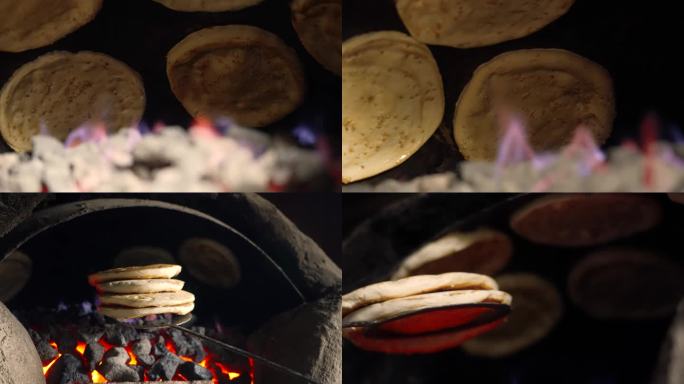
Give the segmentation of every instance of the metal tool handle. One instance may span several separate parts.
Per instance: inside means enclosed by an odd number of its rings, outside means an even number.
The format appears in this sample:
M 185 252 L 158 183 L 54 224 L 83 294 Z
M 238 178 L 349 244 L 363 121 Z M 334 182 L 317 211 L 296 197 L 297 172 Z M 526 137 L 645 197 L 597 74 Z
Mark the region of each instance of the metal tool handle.
M 317 381 L 301 373 L 265 358 L 235 346 L 228 344 L 216 339 L 191 330 L 187 328 L 177 325 L 170 325 L 169 327 L 189 334 L 193 336 L 216 344 L 236 354 L 256 360 L 280 371 L 299 378 L 313 384 L 319 384 Z

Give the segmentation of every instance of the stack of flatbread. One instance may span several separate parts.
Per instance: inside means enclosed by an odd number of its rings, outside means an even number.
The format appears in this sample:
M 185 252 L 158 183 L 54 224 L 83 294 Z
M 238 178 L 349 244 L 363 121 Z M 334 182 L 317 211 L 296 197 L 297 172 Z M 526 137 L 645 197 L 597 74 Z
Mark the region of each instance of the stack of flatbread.
M 172 278 L 181 273 L 181 266 L 170 264 L 153 264 L 153 265 L 117 268 L 95 273 L 89 276 L 89 283 L 98 290 L 100 304 L 97 311 L 106 316 L 120 320 L 145 317 L 149 315 L 170 314 L 184 315 L 193 311 L 195 298 L 192 293 L 182 290 L 185 282 Z
M 502 324 L 510 310 L 512 300 L 510 294 L 498 290 L 498 284 L 491 278 L 485 275 L 457 272 L 438 275 L 425 275 L 408 277 L 400 280 L 382 282 L 364 287 L 343 296 L 342 312 L 344 337 L 360 348 L 372 351 L 395 354 L 418 354 L 433 353 L 456 347 L 465 341 L 495 328 Z

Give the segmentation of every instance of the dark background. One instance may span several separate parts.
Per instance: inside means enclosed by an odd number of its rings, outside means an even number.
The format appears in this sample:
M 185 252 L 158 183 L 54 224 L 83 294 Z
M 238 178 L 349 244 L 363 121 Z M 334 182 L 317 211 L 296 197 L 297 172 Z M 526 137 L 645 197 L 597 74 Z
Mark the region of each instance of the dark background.
M 639 139 L 639 126 L 646 112 L 657 112 L 665 122 L 662 137 L 672 140 L 677 136 L 669 128 L 684 126 L 684 60 L 681 53 L 682 44 L 681 1 L 659 0 L 645 2 L 609 0 L 577 0 L 567 14 L 536 33 L 524 38 L 487 47 L 467 49 L 430 46 L 440 68 L 445 85 L 446 107 L 443 124 L 431 140 L 403 165 L 377 177 L 376 181 L 386 178 L 408 178 L 431 172 L 453 170 L 462 158 L 453 141 L 452 126 L 454 107 L 459 95 L 478 66 L 507 51 L 534 48 L 561 48 L 577 53 L 602 65 L 611 73 L 615 88 L 617 111 L 613 134 L 606 145 L 616 145 L 629 138 Z M 343 31 L 345 39 L 361 33 L 379 30 L 395 30 L 407 32 L 396 11 L 393 0 L 345 0 Z
M 510 357 L 501 359 L 485 359 L 473 357 L 457 349 L 431 355 L 401 356 L 385 355 L 361 350 L 344 341 L 344 384 L 418 384 L 449 383 L 526 384 L 538 383 L 599 384 L 648 383 L 653 375 L 662 345 L 672 317 L 640 321 L 601 321 L 588 316 L 571 302 L 566 293 L 566 283 L 569 272 L 577 262 L 587 254 L 604 246 L 571 249 L 536 245 L 514 234 L 508 227 L 509 216 L 517 209 L 538 196 L 501 194 L 441 194 L 419 195 L 397 194 L 345 194 L 343 198 L 345 242 L 343 248 L 344 293 L 374 282 L 385 280 L 399 261 L 422 244 L 450 228 L 473 229 L 485 225 L 511 235 L 514 246 L 514 254 L 511 262 L 502 273 L 515 272 L 534 273 L 551 282 L 561 294 L 565 308 L 561 321 L 548 336 L 536 344 Z M 650 249 L 683 262 L 678 251 L 681 237 L 684 233 L 684 205 L 672 204 L 665 195 L 653 195 L 664 207 L 664 221 L 650 231 L 611 243 L 606 246 L 632 246 Z
M 85 50 L 105 53 L 125 63 L 142 75 L 147 98 L 146 110 L 143 118 L 145 122 L 151 125 L 159 121 L 172 125 L 188 126 L 192 119 L 172 93 L 166 75 L 166 56 L 168 51 L 189 34 L 206 27 L 233 24 L 246 24 L 256 26 L 278 35 L 286 44 L 295 49 L 303 65 L 307 77 L 308 95 L 303 105 L 286 118 L 269 126 L 264 130 L 289 135 L 291 129 L 303 123 L 324 134 L 338 157 L 340 145 L 341 97 L 340 78 L 326 70 L 311 57 L 302 45 L 291 24 L 291 14 L 288 0 L 266 0 L 260 4 L 238 12 L 206 13 L 175 12 L 151 0 L 104 0 L 103 7 L 95 20 L 50 46 L 19 53 L 0 53 L 0 85 L 8 80 L 12 73 L 22 65 L 52 51 L 61 50 L 74 52 Z M 0 150 L 9 150 L 2 141 Z

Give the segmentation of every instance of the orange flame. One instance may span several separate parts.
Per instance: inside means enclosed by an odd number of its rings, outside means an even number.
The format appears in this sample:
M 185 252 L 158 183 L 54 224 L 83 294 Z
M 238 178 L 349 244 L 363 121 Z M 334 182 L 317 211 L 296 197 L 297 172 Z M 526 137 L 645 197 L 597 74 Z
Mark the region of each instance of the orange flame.
M 91 376 L 93 383 L 106 383 L 108 382 L 106 378 L 100 374 L 97 370 L 93 370 L 91 374 Z

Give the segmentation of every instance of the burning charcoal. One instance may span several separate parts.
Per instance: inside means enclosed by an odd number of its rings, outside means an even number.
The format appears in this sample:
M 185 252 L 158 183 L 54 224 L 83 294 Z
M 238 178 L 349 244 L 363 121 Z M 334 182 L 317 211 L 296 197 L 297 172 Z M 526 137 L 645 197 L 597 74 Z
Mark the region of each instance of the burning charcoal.
M 193 352 L 191 343 L 185 335 L 181 331 L 174 329 L 170 329 L 169 333 L 171 337 L 177 353 L 180 356 L 189 356 Z
M 83 368 L 80 359 L 71 354 L 65 354 L 60 358 L 59 358 L 47 372 L 46 377 L 46 384 L 78 384 L 91 383 L 92 381 Z
M 178 367 L 178 373 L 179 373 L 189 380 L 212 380 L 213 376 L 212 372 L 206 368 L 192 362 L 185 362 Z
M 155 362 L 151 367 L 148 374 L 151 380 L 157 380 L 161 379 L 166 380 L 171 380 L 175 374 L 178 367 L 182 361 L 181 359 L 171 353 L 167 353 Z
M 75 349 L 77 345 L 77 338 L 73 333 L 66 329 L 61 329 L 55 328 L 52 332 L 54 340 L 57 344 L 59 352 L 65 354 L 72 353 Z
M 133 353 L 137 356 L 142 355 L 148 355 L 151 353 L 152 347 L 151 343 L 149 339 L 142 339 L 138 341 L 137 341 L 132 344 L 132 349 Z
M 78 336 L 87 344 L 93 343 L 97 343 L 101 339 L 104 334 L 104 328 L 97 326 L 84 326 L 78 329 Z
M 168 354 L 171 352 L 166 348 L 165 341 L 165 340 L 163 336 L 159 336 L 158 340 L 154 347 L 153 354 L 158 357 L 160 357 Z
M 54 359 L 58 355 L 58 351 L 50 344 L 46 337 L 42 336 L 33 330 L 29 328 L 29 333 L 32 340 L 38 352 L 40 358 L 43 364 L 46 364 Z
M 98 363 L 102 360 L 104 353 L 104 347 L 96 342 L 88 343 L 84 352 L 84 357 L 86 358 L 90 371 L 94 370 Z
M 235 379 L 230 381 L 230 384 L 249 384 L 251 383 L 251 379 L 249 375 L 245 374 L 242 374 L 241 376 Z
M 193 349 L 191 354 L 189 355 L 195 362 L 199 362 L 203 361 L 206 357 L 206 353 L 203 345 L 202 342 L 197 339 L 197 338 L 192 337 L 190 338 L 191 344 Z
M 130 357 L 128 353 L 124 348 L 120 347 L 116 347 L 108 350 L 103 356 L 102 361 L 118 363 L 124 365 L 130 361 Z
M 99 365 L 97 370 L 104 376 L 107 380 L 115 382 L 133 382 L 140 381 L 140 377 L 138 371 L 132 367 L 112 360 L 106 360 Z

